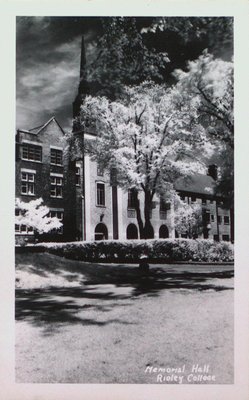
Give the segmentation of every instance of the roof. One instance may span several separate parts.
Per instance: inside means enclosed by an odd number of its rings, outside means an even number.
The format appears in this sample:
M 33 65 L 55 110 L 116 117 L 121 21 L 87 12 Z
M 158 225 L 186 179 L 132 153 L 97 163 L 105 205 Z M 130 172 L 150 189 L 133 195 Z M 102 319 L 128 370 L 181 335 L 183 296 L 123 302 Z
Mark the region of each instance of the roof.
M 54 116 L 53 116 L 45 123 L 39 126 L 32 128 L 28 130 L 20 129 L 20 131 L 37 135 L 38 134 L 48 125 L 53 121 L 55 121 L 57 125 L 58 125 L 64 135 L 64 132 L 62 128 Z
M 177 191 L 183 191 L 197 194 L 206 195 L 215 195 L 215 181 L 211 176 L 202 174 L 196 174 L 186 177 L 182 177 L 177 179 L 174 186 Z

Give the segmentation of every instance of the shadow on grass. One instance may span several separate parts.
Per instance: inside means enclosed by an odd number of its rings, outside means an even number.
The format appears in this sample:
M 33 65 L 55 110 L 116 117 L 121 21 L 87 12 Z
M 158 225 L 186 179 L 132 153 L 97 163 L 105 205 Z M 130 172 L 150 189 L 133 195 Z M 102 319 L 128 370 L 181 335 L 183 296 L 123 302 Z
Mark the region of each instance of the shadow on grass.
M 58 324 L 79 323 L 85 325 L 93 325 L 102 326 L 112 323 L 126 324 L 130 322 L 119 319 L 100 321 L 94 318 L 94 311 L 90 318 L 84 316 L 88 310 L 101 312 L 97 314 L 99 315 L 103 312 L 107 313 L 115 307 L 128 306 L 127 300 L 133 301 L 140 295 L 153 296 L 158 296 L 162 290 L 177 290 L 182 289 L 188 291 L 192 290 L 201 292 L 211 290 L 217 292 L 232 289 L 231 285 L 223 281 L 234 276 L 231 268 L 215 271 L 207 266 L 200 272 L 191 272 L 184 266 L 151 267 L 149 271 L 142 271 L 136 266 L 88 264 L 64 259 L 57 256 L 44 254 L 34 254 L 22 255 L 17 260 L 17 268 L 44 276 L 48 273 L 62 274 L 64 278 L 70 281 L 77 276 L 84 284 L 80 287 L 71 287 L 23 290 L 25 289 L 16 289 L 16 320 L 27 320 L 36 325 L 41 325 L 45 322 Z M 106 285 L 113 285 L 110 290 Z M 218 279 L 222 279 L 221 285 Z
M 16 303 L 15 312 L 16 320 L 26 320 L 41 327 L 43 323 L 63 323 L 67 324 L 74 323 L 79 323 L 83 325 L 92 325 L 103 326 L 111 323 L 128 324 L 130 322 L 117 319 L 111 319 L 103 321 L 99 321 L 94 318 L 86 318 L 82 317 L 82 312 L 90 309 L 102 312 L 107 312 L 113 307 L 114 303 L 105 305 L 102 300 L 115 300 L 118 298 L 122 298 L 124 296 L 117 296 L 112 293 L 92 293 L 78 287 L 76 288 L 53 288 L 44 290 L 42 289 L 32 289 L 28 290 L 18 289 L 16 291 Z M 85 304 L 84 300 L 88 300 L 90 299 L 100 300 L 100 304 Z M 77 303 L 77 298 L 84 301 Z

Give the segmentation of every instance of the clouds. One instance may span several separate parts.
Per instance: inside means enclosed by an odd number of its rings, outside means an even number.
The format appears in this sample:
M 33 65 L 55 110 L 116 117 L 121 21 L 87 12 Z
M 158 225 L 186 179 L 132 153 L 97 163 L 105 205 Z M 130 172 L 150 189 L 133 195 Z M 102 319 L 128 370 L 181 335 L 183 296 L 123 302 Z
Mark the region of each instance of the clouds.
M 90 40 L 94 34 L 93 28 L 88 19 L 81 18 L 23 17 L 17 17 L 16 66 L 16 124 L 17 128 L 29 129 L 45 122 L 53 115 L 57 117 L 63 127 L 68 127 L 68 122 L 72 117 L 72 103 L 76 95 L 79 82 L 80 59 L 81 37 L 84 32 L 86 40 Z

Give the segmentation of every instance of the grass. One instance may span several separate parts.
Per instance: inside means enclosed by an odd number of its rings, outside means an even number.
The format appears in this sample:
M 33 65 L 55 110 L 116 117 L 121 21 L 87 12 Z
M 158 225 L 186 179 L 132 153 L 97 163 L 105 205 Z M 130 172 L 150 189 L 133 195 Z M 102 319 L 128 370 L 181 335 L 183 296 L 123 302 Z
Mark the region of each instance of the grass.
M 145 374 L 146 366 L 179 368 L 185 363 L 187 372 L 191 370 L 193 364 L 209 364 L 211 374 L 215 375 L 216 383 L 233 383 L 233 266 L 153 266 L 148 274 L 140 272 L 137 266 L 88 264 L 65 259 L 45 253 L 43 254 L 19 254 L 16 258 L 16 275 L 17 279 L 16 300 L 16 382 L 37 383 L 156 383 L 156 374 Z

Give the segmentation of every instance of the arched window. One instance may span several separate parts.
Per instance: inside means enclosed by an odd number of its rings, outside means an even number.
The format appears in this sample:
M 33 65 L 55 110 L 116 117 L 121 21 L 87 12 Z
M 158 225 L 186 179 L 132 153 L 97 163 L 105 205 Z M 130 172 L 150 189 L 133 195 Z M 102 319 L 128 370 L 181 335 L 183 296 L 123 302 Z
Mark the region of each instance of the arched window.
M 130 224 L 127 226 L 126 235 L 127 239 L 138 239 L 138 230 L 136 225 L 134 224 Z
M 164 238 L 164 239 L 169 237 L 169 233 L 168 229 L 166 225 L 161 225 L 159 231 L 159 238 Z
M 100 223 L 96 226 L 95 231 L 95 240 L 108 240 L 108 231 L 106 225 L 102 223 Z

